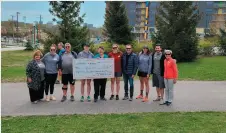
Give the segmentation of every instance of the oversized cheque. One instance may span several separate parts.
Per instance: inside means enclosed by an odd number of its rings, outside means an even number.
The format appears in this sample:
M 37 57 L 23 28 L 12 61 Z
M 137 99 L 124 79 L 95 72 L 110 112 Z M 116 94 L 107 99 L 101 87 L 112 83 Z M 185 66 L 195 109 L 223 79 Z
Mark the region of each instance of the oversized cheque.
M 76 79 L 90 79 L 107 78 L 113 78 L 114 76 L 114 59 L 112 58 L 108 58 L 90 59 L 86 59 L 82 58 L 84 59 L 74 59 L 73 62 L 73 78 Z

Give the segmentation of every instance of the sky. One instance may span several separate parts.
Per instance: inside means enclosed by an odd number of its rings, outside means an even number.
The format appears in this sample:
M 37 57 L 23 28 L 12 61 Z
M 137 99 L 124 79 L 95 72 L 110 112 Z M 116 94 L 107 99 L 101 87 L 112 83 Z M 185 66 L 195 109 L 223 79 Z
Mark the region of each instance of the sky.
M 40 15 L 42 16 L 42 20 L 44 24 L 50 21 L 52 21 L 53 16 L 49 13 L 49 9 L 50 7 L 48 2 L 46 1 L 4 1 L 2 2 L 1 3 L 1 20 L 4 21 L 11 20 L 12 18 L 11 14 L 12 15 L 14 16 L 14 20 L 16 20 L 16 12 L 19 12 L 19 19 L 18 17 L 19 22 L 24 22 L 23 16 L 26 16 L 26 23 L 34 23 L 34 21 L 38 21 L 38 23 L 40 19 Z M 81 6 L 80 15 L 81 13 L 81 15 L 85 13 L 86 15 L 84 19 L 84 22 L 89 24 L 93 24 L 95 27 L 99 27 L 103 25 L 104 23 L 105 6 L 105 2 L 103 1 L 85 1 Z

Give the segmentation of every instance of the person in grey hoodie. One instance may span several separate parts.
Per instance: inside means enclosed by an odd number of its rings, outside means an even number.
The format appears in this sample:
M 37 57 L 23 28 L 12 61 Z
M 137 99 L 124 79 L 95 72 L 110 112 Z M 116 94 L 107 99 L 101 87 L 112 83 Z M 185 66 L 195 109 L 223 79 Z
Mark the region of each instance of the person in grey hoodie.
M 54 85 L 57 78 L 58 73 L 58 69 L 59 57 L 57 53 L 56 55 L 56 46 L 54 43 L 50 48 L 50 52 L 49 52 L 41 59 L 43 63 L 44 63 L 46 67 L 45 72 L 45 77 L 46 81 L 45 92 L 46 96 L 45 100 L 48 101 L 52 100 L 56 100 L 56 99 L 53 95 L 54 89 Z M 50 89 L 50 98 L 48 95 Z
M 149 88 L 150 90 L 149 83 L 149 78 L 151 73 L 152 61 L 152 56 L 150 55 L 150 51 L 147 45 L 146 44 L 143 48 L 143 49 L 140 53 L 138 57 L 138 74 L 140 81 L 140 95 L 137 96 L 136 99 L 143 99 L 142 102 L 147 102 L 148 100 Z M 146 86 L 146 95 L 144 98 L 143 95 L 144 86 Z
M 87 84 L 87 101 L 90 102 L 91 100 L 90 96 L 91 88 L 91 84 L 90 86 L 91 80 L 92 79 L 82 79 L 81 82 L 81 96 L 82 94 L 80 101 L 83 102 L 84 102 L 84 88 L 86 82 Z M 84 44 L 84 50 L 82 51 L 78 54 L 78 58 L 93 58 L 94 55 L 89 51 L 89 44 Z

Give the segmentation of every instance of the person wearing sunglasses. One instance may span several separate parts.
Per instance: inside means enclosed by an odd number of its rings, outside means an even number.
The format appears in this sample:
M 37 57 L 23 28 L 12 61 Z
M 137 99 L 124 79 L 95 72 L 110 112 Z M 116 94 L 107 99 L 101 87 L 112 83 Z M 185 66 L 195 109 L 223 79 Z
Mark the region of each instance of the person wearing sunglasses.
M 173 100 L 173 96 L 174 90 L 173 92 L 174 88 L 173 90 L 174 86 L 174 84 L 176 84 L 178 76 L 178 71 L 176 63 L 176 60 L 172 58 L 172 51 L 170 50 L 165 50 L 165 55 L 166 59 L 164 61 L 164 67 L 165 69 L 164 74 L 165 90 L 165 102 L 159 105 L 167 105 L 167 106 L 171 105 L 171 104 Z
M 61 102 L 64 102 L 67 98 L 68 83 L 70 83 L 71 95 L 70 100 L 73 101 L 74 101 L 74 94 L 75 86 L 74 88 L 75 80 L 74 78 L 73 80 L 73 59 L 76 59 L 77 57 L 77 53 L 73 51 L 71 51 L 71 45 L 70 43 L 66 43 L 65 46 L 65 52 L 60 56 L 59 65 L 59 72 L 61 76 L 62 74 L 62 82 L 63 86 L 62 88 L 63 92 L 63 96 L 61 100 Z
M 41 60 L 41 58 L 42 54 L 40 50 L 38 50 L 34 52 L 33 56 L 33 60 L 29 62 L 26 68 L 27 83 L 28 89 L 29 87 L 30 100 L 32 103 L 37 104 L 37 102 L 43 99 L 45 84 L 45 65 Z
M 106 101 L 105 95 L 105 91 L 106 87 L 107 78 L 103 78 L 99 79 L 94 79 L 94 92 L 95 90 L 94 95 L 94 102 L 97 102 L 99 96 L 100 96 L 100 100 L 105 101 Z M 103 58 L 108 58 L 108 55 L 104 54 L 104 48 L 103 46 L 99 46 L 98 50 L 98 54 L 95 55 L 94 58 L 100 58 L 98 59 Z
M 152 57 L 150 53 L 150 51 L 147 45 L 145 45 L 144 44 L 143 49 L 140 53 L 138 57 L 139 60 L 138 65 L 138 74 L 140 81 L 140 95 L 137 96 L 136 99 L 143 99 L 142 102 L 148 102 L 148 96 L 150 87 L 149 86 L 149 77 L 151 73 L 152 61 Z M 144 98 L 143 95 L 144 85 L 146 88 L 146 95 Z
M 165 57 L 162 51 L 161 45 L 160 44 L 156 44 L 155 48 L 155 52 L 152 55 L 152 66 L 151 70 L 152 78 L 153 87 L 156 87 L 157 94 L 157 98 L 154 100 L 152 101 L 160 101 L 158 102 L 163 103 L 164 91 L 165 86 L 164 81 L 164 63 Z
M 56 99 L 53 95 L 54 89 L 54 85 L 57 78 L 58 73 L 58 69 L 59 57 L 57 53 L 56 55 L 56 46 L 54 43 L 50 48 L 50 52 L 49 52 L 41 59 L 43 63 L 44 63 L 46 67 L 45 74 L 46 85 L 45 90 L 46 97 L 45 100 L 48 101 L 52 100 L 56 100 Z M 50 89 L 50 98 L 48 95 Z
M 123 53 L 120 51 L 117 44 L 113 44 L 112 47 L 112 51 L 108 54 L 109 58 L 114 58 L 114 65 L 115 77 L 111 79 L 111 94 L 112 92 L 110 99 L 111 100 L 115 99 L 114 98 L 114 86 L 116 81 L 116 100 L 119 100 L 120 83 L 120 77 L 122 76 L 121 63 L 121 58 Z
M 124 83 L 124 88 L 125 92 L 123 100 L 127 100 L 131 101 L 133 100 L 134 86 L 134 77 L 136 74 L 138 66 L 138 58 L 136 54 L 132 52 L 132 46 L 131 44 L 127 44 L 126 47 L 126 51 L 122 56 L 122 68 Z M 128 81 L 130 85 L 130 99 L 128 96 Z
M 84 88 L 86 82 L 87 84 L 87 101 L 90 102 L 91 100 L 90 96 L 91 88 L 91 79 L 82 79 L 81 82 L 81 96 L 82 94 L 80 101 L 83 102 L 84 102 Z M 90 48 L 89 44 L 84 44 L 83 48 L 85 49 L 78 54 L 78 58 L 93 58 L 94 54 L 93 56 L 92 52 L 89 51 L 89 46 Z
M 58 43 L 58 48 L 57 52 L 60 57 L 65 51 L 64 47 L 63 49 L 64 44 L 61 42 Z M 60 77 L 59 72 L 58 70 L 58 74 L 57 79 L 55 83 L 58 84 L 60 84 L 61 75 Z

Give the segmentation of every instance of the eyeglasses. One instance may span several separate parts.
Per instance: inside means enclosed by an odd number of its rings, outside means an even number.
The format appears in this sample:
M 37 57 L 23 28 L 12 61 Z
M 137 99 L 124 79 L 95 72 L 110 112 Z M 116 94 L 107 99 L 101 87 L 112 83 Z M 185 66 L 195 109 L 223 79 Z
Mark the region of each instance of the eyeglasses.
M 51 51 L 55 51 L 55 49 L 51 49 Z
M 65 48 L 70 48 L 70 46 L 65 46 Z
M 172 55 L 170 54 L 164 54 L 167 55 Z

